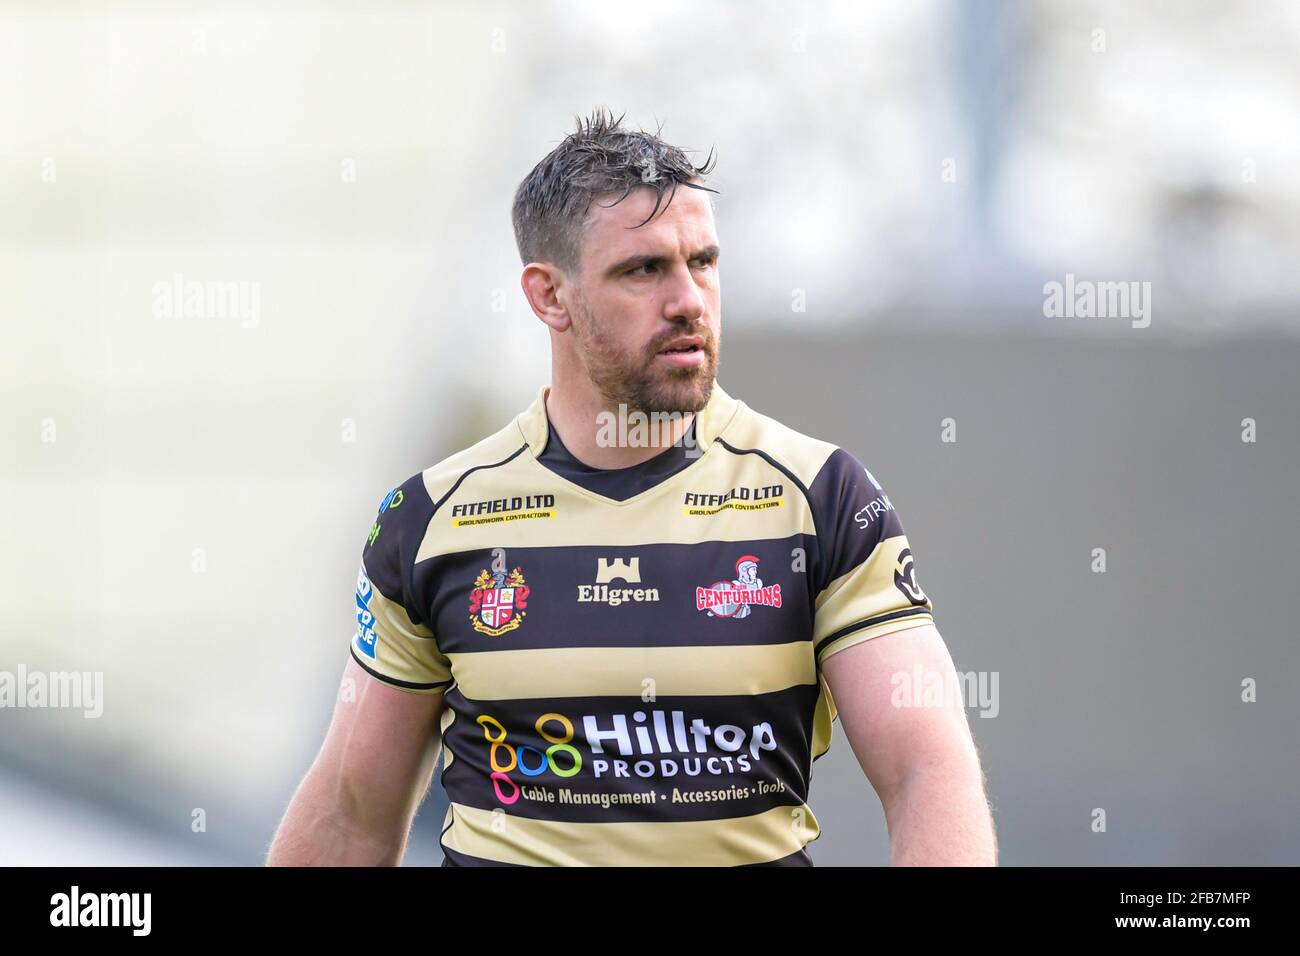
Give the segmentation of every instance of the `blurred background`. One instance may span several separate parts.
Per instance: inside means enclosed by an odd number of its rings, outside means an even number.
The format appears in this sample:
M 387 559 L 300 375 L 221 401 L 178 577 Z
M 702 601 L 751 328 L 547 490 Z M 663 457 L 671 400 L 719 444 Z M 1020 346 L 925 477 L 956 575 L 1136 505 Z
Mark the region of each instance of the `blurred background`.
M 715 148 L 724 330 L 720 383 L 754 408 L 862 457 L 896 504 L 958 670 L 998 676 L 996 717 L 970 709 L 1006 864 L 1300 864 L 1300 588 L 1300 121 L 1300 7 L 1286 2 L 661 2 L 653 10 L 596 3 L 29 3 L 0 5 L 0 672 L 100 673 L 100 716 L 76 709 L 0 707 L 0 864 L 257 864 L 327 725 L 351 635 L 357 561 L 379 501 L 391 486 L 506 423 L 549 378 L 549 339 L 522 296 L 509 210 L 519 180 L 591 110 L 604 105 L 702 159 Z M 810 849 L 818 865 L 887 863 L 888 839 L 881 809 L 838 725 L 831 752 L 816 763 L 811 801 L 823 833 Z M 437 865 L 445 798 L 436 783 L 417 820 L 406 864 Z M 1089 310 L 1074 290 L 1120 282 L 1133 296 Z

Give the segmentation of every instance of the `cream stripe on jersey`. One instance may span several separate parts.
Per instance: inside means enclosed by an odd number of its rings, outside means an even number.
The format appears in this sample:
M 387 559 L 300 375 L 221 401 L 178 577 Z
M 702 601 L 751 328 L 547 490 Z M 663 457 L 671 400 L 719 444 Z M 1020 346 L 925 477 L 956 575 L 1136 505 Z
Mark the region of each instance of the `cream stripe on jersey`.
M 879 542 L 867 560 L 830 583 L 816 599 L 816 616 L 813 637 L 814 644 L 841 629 L 886 613 L 899 611 L 899 592 L 894 585 L 894 574 L 899 565 L 899 554 L 909 547 L 906 535 L 898 535 Z M 927 597 L 927 608 L 932 609 Z
M 442 839 L 447 848 L 486 860 L 523 865 L 590 866 L 635 866 L 638 860 L 671 860 L 690 866 L 732 866 L 772 861 L 793 854 L 820 834 L 815 818 L 807 804 L 777 807 L 749 816 L 699 821 L 578 823 L 548 821 L 498 813 L 454 803 L 449 810 L 454 823 Z
M 809 642 L 802 640 L 782 644 L 709 646 L 607 647 L 520 649 L 449 655 L 460 693 L 473 700 L 502 700 L 590 696 L 597 687 L 602 695 L 622 695 L 642 699 L 648 687 L 656 697 L 767 694 L 798 685 L 816 683 L 816 673 Z
M 717 444 L 700 459 L 632 500 L 638 507 L 618 511 L 612 521 L 611 508 L 624 503 L 604 500 L 551 472 L 535 460 L 522 455 L 502 466 L 468 474 L 451 500 L 435 513 L 416 556 L 416 563 L 445 554 L 497 547 L 505 534 L 514 548 L 546 548 L 576 546 L 634 547 L 640 543 L 691 544 L 706 540 L 743 541 L 815 533 L 811 510 L 801 490 L 758 455 L 735 455 Z M 454 502 L 495 499 L 504 494 L 537 498 L 556 496 L 557 505 L 465 516 L 453 513 Z M 738 487 L 771 486 L 781 484 L 781 495 L 758 502 L 732 502 L 724 509 L 688 506 L 685 495 L 720 493 Z

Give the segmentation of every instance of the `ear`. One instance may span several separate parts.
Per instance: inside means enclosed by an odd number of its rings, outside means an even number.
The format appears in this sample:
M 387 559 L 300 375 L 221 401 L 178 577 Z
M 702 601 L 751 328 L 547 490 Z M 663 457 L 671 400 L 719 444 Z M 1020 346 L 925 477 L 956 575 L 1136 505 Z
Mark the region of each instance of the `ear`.
M 532 262 L 525 267 L 521 276 L 521 287 L 535 315 L 553 330 L 563 333 L 571 326 L 572 320 L 560 294 L 566 279 L 562 271 L 550 263 Z

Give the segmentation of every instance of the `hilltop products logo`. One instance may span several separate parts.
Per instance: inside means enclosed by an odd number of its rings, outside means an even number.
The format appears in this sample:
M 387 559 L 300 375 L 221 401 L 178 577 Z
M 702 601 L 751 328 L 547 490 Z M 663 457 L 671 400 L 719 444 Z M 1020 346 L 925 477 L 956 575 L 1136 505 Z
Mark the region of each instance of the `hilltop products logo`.
M 608 585 L 615 580 L 621 580 L 629 584 L 640 584 L 639 556 L 629 560 L 620 557 L 611 561 L 600 557 L 597 562 L 596 581 L 594 585 L 585 584 L 577 586 L 579 603 L 603 603 L 613 607 L 628 602 L 658 602 L 660 597 L 658 588 L 613 588 Z
M 687 719 L 685 711 L 638 710 L 630 714 L 584 715 L 581 719 L 591 776 L 600 779 L 612 774 L 616 778 L 671 778 L 683 773 L 687 776 L 719 775 L 750 771 L 763 753 L 777 750 L 777 744 L 771 724 L 765 721 L 746 729 L 733 724 L 708 725 L 703 718 Z M 588 761 L 574 743 L 575 723 L 564 714 L 553 712 L 540 715 L 534 723 L 535 732 L 550 745 L 544 750 L 525 744 L 510 744 L 505 725 L 487 713 L 477 718 L 489 747 L 490 778 L 498 801 L 510 806 L 520 799 L 521 787 L 509 776 L 516 770 L 526 778 L 539 778 L 549 773 L 564 780 L 580 774 Z M 579 803 L 587 796 L 565 789 L 560 792 L 560 802 Z
M 780 584 L 764 587 L 757 573 L 759 557 L 752 555 L 742 555 L 736 562 L 736 578 L 731 581 L 717 581 L 707 587 L 696 587 L 696 610 L 706 611 L 709 617 L 746 618 L 751 612 L 751 605 L 769 606 L 779 608 L 782 602 Z
M 703 516 L 714 515 L 725 510 L 750 511 L 763 510 L 783 506 L 783 484 L 777 484 L 765 486 L 739 486 L 721 494 L 685 492 L 684 497 L 684 513 L 688 516 Z
M 520 568 L 516 567 L 508 573 L 501 567 L 490 572 L 486 569 L 481 570 L 475 581 L 469 600 L 469 609 L 471 624 L 476 630 L 491 636 L 500 636 L 521 626 L 531 589 L 527 584 Z

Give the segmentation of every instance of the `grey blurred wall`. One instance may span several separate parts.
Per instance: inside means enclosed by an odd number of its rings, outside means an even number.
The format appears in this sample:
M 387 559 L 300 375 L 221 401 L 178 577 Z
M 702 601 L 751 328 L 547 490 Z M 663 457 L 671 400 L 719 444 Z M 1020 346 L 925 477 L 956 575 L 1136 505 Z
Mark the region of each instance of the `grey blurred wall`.
M 1004 864 L 1293 865 L 1300 861 L 1300 586 L 1300 414 L 1300 342 L 1208 340 L 1196 345 L 1151 344 L 1130 338 L 1086 343 L 1047 338 L 955 335 L 924 339 L 854 333 L 830 337 L 748 338 L 725 345 L 720 380 L 758 409 L 854 450 L 888 491 L 908 533 L 922 581 L 959 672 L 998 672 L 996 717 L 967 711 L 986 770 Z M 825 828 L 812 850 L 818 864 L 885 862 L 889 851 L 880 809 L 838 724 L 831 752 L 815 764 L 811 804 Z M 1242 442 L 1242 419 L 1256 419 L 1256 443 Z M 1091 831 L 1094 808 L 1106 810 L 1106 833 Z M 1257 702 L 1241 701 L 1245 678 L 1257 681 Z M 1105 548 L 1106 573 L 1093 572 L 1093 548 Z M 956 442 L 940 440 L 944 419 L 955 422 Z

